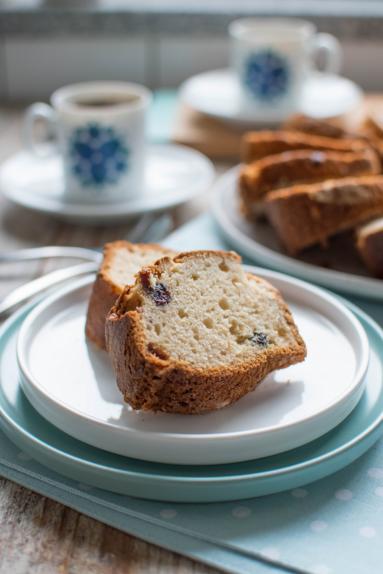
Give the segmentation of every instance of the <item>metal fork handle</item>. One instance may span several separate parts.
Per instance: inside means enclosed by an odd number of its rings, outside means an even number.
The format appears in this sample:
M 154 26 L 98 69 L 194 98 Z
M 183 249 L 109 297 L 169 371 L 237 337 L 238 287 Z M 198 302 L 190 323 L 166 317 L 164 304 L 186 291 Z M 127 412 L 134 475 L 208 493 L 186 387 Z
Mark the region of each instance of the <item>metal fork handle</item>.
M 22 261 L 30 261 L 49 258 L 73 258 L 82 259 L 88 261 L 93 261 L 100 262 L 101 258 L 101 253 L 97 252 L 96 250 L 78 247 L 66 246 L 46 246 L 44 247 L 30 248 L 0 253 L 0 263 L 14 263 Z
M 15 263 L 23 261 L 29 261 L 52 258 L 74 258 L 89 261 L 95 261 L 100 263 L 102 258 L 101 250 L 99 251 L 92 249 L 73 246 L 46 246 L 42 247 L 22 249 L 9 252 L 0 252 L 0 263 Z M 152 241 L 157 241 L 169 232 L 171 224 L 171 220 L 167 214 L 160 216 L 157 214 L 146 214 L 138 219 L 136 223 L 130 230 L 126 237 L 126 239 L 132 242 L 137 242 L 146 239 Z
M 52 287 L 76 277 L 97 271 L 98 267 L 97 262 L 88 262 L 69 267 L 52 272 L 29 282 L 16 289 L 2 300 L 0 304 L 0 320 L 11 313 L 15 308 L 24 303 L 29 299 Z

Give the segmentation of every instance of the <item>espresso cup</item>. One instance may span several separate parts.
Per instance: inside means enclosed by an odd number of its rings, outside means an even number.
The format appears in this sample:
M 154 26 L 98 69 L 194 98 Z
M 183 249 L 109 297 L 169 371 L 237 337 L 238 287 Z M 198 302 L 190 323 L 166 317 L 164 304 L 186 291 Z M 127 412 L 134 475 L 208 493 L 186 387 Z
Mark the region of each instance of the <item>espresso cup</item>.
M 122 82 L 89 82 L 70 85 L 56 90 L 51 97 L 51 105 L 37 102 L 28 108 L 25 115 L 24 132 L 26 146 L 32 152 L 40 157 L 56 153 L 62 157 L 64 174 L 63 200 L 85 203 L 124 201 L 137 196 L 142 192 L 144 181 L 145 147 L 145 118 L 151 99 L 151 91 L 140 85 Z M 47 133 L 53 135 L 54 146 L 36 141 L 36 121 L 44 121 Z
M 243 18 L 232 22 L 228 28 L 231 39 L 231 49 L 232 67 L 239 81 L 239 104 L 242 111 L 253 114 L 264 121 L 279 121 L 298 110 L 305 82 L 316 67 L 320 55 L 323 61 L 322 69 L 324 72 L 339 73 L 341 61 L 341 48 L 337 39 L 330 34 L 318 33 L 315 26 L 309 22 L 297 19 L 279 19 Z

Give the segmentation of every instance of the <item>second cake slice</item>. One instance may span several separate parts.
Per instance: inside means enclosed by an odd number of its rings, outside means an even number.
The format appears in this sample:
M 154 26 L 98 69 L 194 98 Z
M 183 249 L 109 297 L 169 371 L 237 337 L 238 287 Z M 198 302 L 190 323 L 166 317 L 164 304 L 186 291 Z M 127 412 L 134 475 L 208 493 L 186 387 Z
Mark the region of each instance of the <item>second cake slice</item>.
M 101 349 L 105 349 L 105 320 L 107 315 L 126 285 L 134 284 L 136 273 L 143 267 L 166 255 L 171 255 L 175 252 L 155 244 L 135 244 L 122 240 L 108 243 L 104 246 L 102 262 L 93 286 L 87 312 L 86 329 L 86 336 Z

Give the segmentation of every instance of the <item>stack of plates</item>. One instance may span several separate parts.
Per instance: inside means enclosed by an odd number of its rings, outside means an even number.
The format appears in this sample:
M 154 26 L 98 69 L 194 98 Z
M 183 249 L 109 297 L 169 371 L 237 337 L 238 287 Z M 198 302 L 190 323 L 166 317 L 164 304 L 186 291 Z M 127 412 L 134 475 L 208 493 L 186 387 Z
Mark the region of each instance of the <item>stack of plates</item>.
M 289 304 L 308 349 L 306 362 L 269 375 L 259 388 L 231 406 L 216 412 L 199 416 L 172 415 L 135 412 L 122 403 L 106 353 L 95 349 L 84 337 L 85 315 L 93 277 L 88 277 L 70 285 L 34 306 L 26 307 L 5 324 L 0 335 L 0 407 L 2 427 L 10 439 L 40 462 L 71 478 L 116 492 L 151 499 L 188 502 L 219 501 L 254 497 L 297 487 L 332 473 L 350 463 L 368 449 L 380 437 L 383 406 L 382 365 L 378 354 L 383 344 L 383 333 L 375 323 L 355 308 L 350 309 L 340 300 L 313 286 L 277 273 L 250 267 L 251 271 L 267 279 L 280 290 Z

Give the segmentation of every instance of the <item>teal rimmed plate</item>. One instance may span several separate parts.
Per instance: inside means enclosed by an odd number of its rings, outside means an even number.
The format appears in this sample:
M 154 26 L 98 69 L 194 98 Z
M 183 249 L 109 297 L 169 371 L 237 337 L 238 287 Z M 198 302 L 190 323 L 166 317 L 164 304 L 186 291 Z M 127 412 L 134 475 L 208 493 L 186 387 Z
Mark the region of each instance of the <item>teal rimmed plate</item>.
M 181 466 L 146 462 L 120 456 L 89 446 L 61 432 L 38 415 L 21 391 L 19 372 L 16 359 L 16 340 L 22 322 L 32 308 L 28 305 L 4 325 L 0 333 L 0 421 L 2 429 L 15 444 L 41 463 L 73 479 L 116 492 L 149 499 L 185 502 L 211 502 L 241 499 L 265 495 L 297 487 L 312 482 L 337 471 L 354 461 L 373 445 L 383 432 L 383 372 L 380 356 L 383 349 L 383 332 L 369 317 L 353 306 L 350 307 L 364 327 L 368 336 L 371 350 L 371 359 L 366 378 L 366 389 L 359 403 L 350 416 L 339 426 L 319 439 L 297 449 L 275 456 L 242 463 L 208 466 Z

